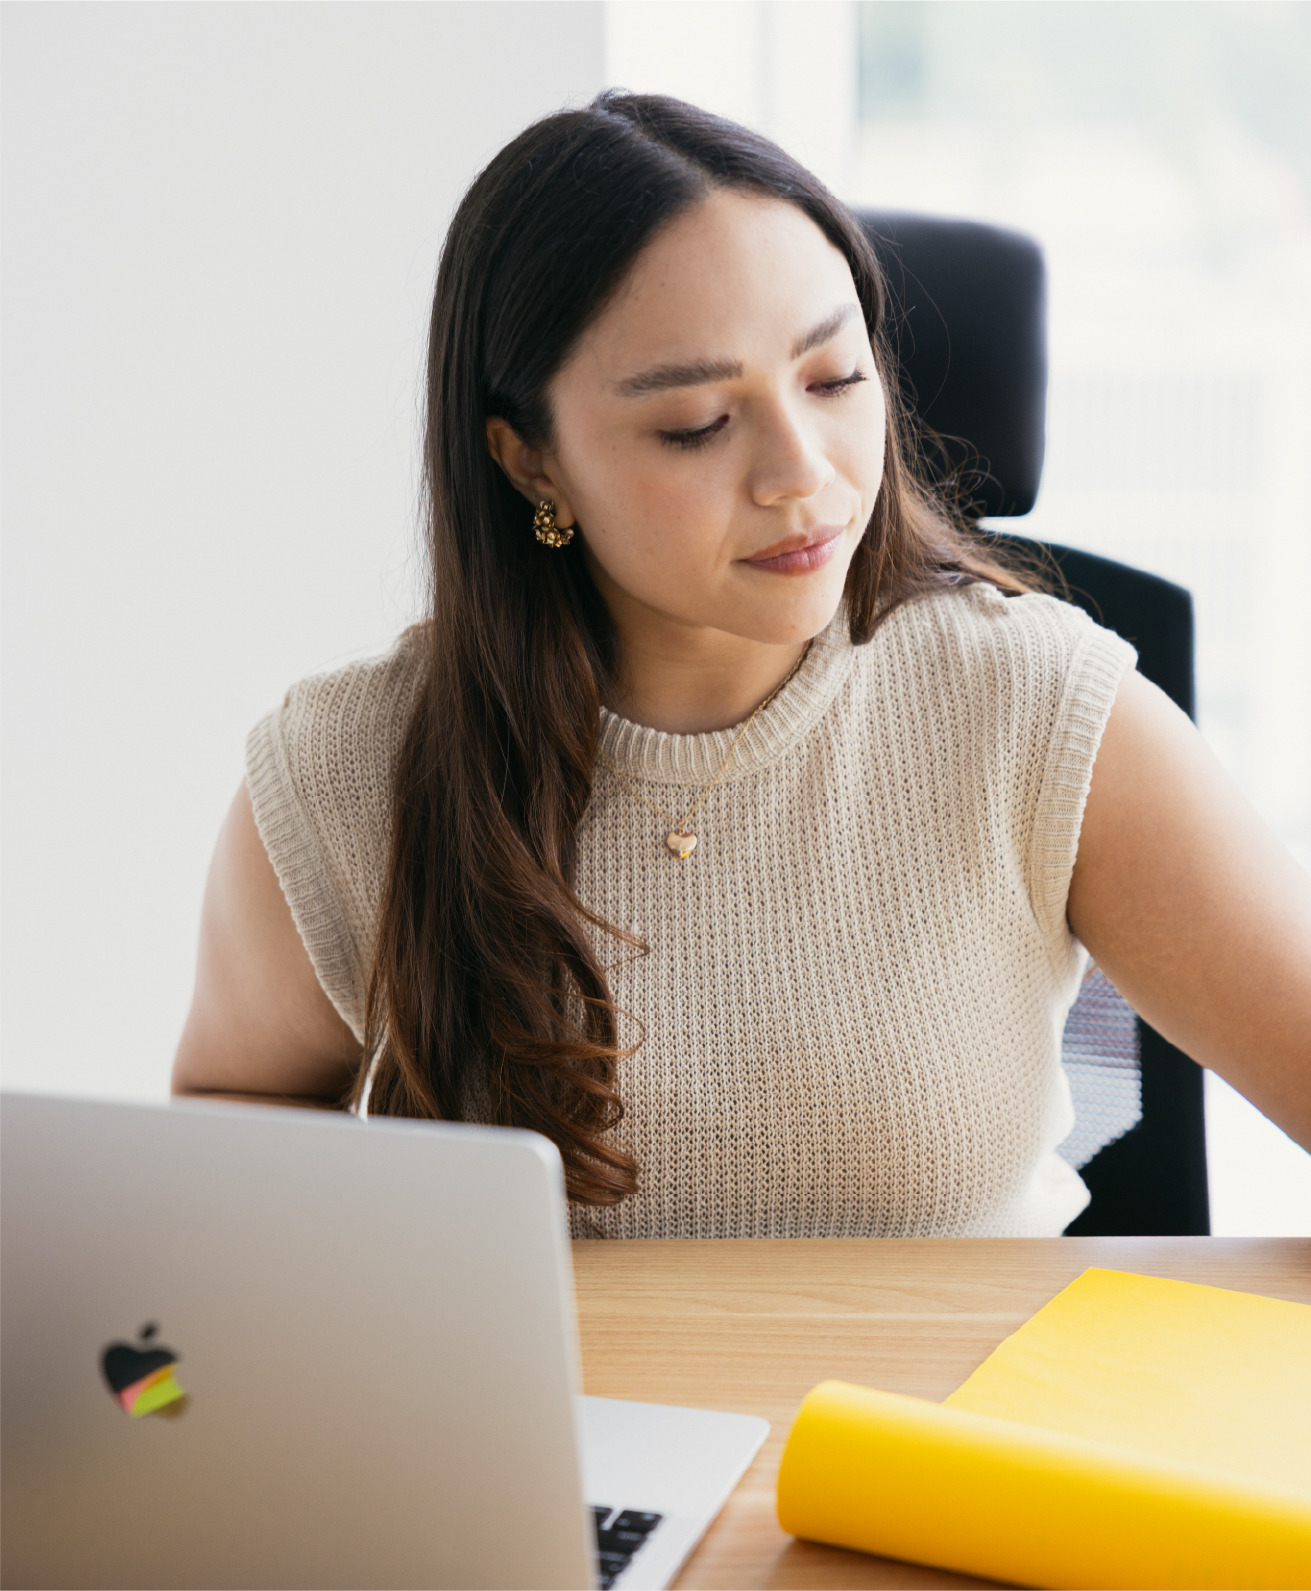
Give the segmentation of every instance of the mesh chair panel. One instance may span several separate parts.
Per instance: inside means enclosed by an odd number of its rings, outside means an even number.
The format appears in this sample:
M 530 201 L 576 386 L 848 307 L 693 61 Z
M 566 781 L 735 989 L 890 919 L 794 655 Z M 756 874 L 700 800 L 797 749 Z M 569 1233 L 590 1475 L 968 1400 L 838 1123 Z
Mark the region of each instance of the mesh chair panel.
M 1073 1168 L 1079 1170 L 1103 1149 L 1137 1125 L 1142 1116 L 1142 1089 L 1138 1022 L 1135 1014 L 1098 967 L 1092 967 L 1068 1016 L 1062 1043 L 1062 1060 L 1069 1080 L 1076 1118 L 1074 1129 L 1056 1151 Z

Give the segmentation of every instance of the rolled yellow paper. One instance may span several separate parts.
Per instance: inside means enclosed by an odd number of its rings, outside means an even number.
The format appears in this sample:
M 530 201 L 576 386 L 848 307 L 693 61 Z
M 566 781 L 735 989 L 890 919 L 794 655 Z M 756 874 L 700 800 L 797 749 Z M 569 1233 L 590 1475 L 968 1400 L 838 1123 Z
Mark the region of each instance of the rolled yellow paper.
M 1084 1439 L 832 1380 L 813 1388 L 802 1404 L 783 1454 L 778 1483 L 778 1518 L 784 1530 L 806 1539 L 1035 1587 L 1064 1588 L 1270 1588 L 1274 1591 L 1311 1587 L 1311 1496 L 1246 1484 L 1217 1471 L 1161 1460 Z

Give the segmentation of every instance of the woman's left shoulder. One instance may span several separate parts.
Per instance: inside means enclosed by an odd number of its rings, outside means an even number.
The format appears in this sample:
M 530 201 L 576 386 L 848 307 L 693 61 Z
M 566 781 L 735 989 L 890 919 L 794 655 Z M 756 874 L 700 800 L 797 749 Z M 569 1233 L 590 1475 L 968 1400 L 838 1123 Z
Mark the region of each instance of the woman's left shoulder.
M 1006 595 L 990 584 L 976 581 L 908 601 L 888 617 L 886 644 L 915 653 L 922 668 L 945 671 L 956 680 L 973 676 L 996 680 L 1000 673 L 1037 687 L 1047 680 L 1059 693 L 1072 678 L 1088 672 L 1117 678 L 1137 659 L 1133 648 L 1119 636 L 1100 625 L 1076 605 L 1042 592 Z
M 1047 593 L 1004 594 L 996 587 L 982 580 L 950 587 L 909 601 L 891 616 L 890 622 L 900 621 L 910 629 L 939 634 L 946 638 L 977 638 L 1005 646 L 1024 637 L 1050 636 L 1059 644 L 1086 638 L 1088 632 L 1101 629 L 1082 608 Z

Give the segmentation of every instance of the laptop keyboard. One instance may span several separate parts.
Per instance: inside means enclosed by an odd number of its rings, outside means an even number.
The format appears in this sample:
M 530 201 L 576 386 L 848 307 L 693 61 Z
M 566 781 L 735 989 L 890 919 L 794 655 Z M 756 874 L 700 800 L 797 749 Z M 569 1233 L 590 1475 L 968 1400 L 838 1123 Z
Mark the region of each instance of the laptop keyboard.
M 602 1591 L 608 1591 L 629 1563 L 632 1557 L 663 1518 L 662 1514 L 632 1510 L 617 1510 L 595 1504 L 592 1509 L 597 1534 L 598 1556 L 598 1578 Z

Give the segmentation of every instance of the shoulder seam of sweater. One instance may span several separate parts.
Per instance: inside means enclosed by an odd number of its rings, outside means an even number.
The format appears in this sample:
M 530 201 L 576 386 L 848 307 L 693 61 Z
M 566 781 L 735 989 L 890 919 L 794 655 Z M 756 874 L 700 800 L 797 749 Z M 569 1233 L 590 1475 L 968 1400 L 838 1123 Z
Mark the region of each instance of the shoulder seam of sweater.
M 1071 937 L 1065 911 L 1096 756 L 1122 675 L 1135 666 L 1137 653 L 1129 642 L 1091 622 L 1071 653 L 1065 683 L 1052 730 L 1049 759 L 1034 811 L 1033 833 L 1027 860 L 1029 893 L 1049 956 L 1055 965 L 1066 954 Z
M 315 826 L 298 797 L 287 760 L 283 736 L 284 704 L 261 720 L 250 733 L 246 747 L 247 779 L 256 825 L 301 938 L 325 994 L 359 1042 L 363 1043 L 358 972 L 364 961 L 352 930 L 351 916 L 339 896 Z

